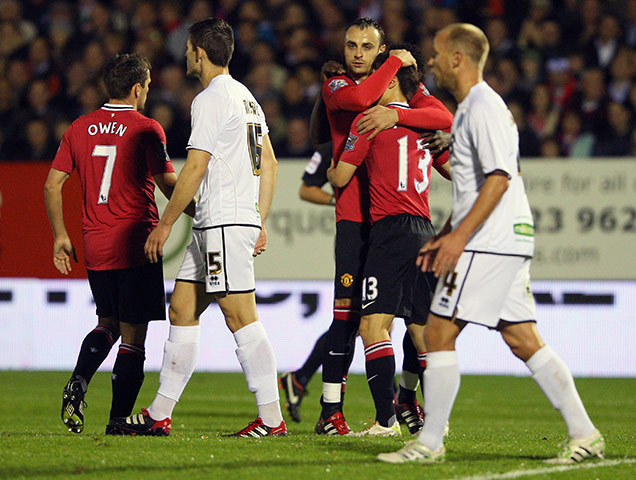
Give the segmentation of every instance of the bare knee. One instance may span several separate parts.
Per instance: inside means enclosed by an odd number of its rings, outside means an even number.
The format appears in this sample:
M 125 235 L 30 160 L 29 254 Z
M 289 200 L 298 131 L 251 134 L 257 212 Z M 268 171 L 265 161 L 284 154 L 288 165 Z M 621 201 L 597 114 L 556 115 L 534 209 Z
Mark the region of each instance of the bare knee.
M 115 341 L 118 339 L 121 333 L 120 328 L 120 323 L 117 317 L 113 316 L 109 317 L 98 317 L 98 326 L 108 329 L 111 333 Z
M 526 363 L 537 351 L 545 345 L 538 333 L 535 322 L 529 322 L 521 324 L 508 324 L 501 329 L 501 333 L 502 337 L 507 344 L 514 355 Z
M 428 353 L 440 351 L 450 351 L 455 350 L 455 342 L 457 337 L 465 325 L 465 323 L 441 318 L 431 314 L 429 317 L 424 334 L 424 340 Z

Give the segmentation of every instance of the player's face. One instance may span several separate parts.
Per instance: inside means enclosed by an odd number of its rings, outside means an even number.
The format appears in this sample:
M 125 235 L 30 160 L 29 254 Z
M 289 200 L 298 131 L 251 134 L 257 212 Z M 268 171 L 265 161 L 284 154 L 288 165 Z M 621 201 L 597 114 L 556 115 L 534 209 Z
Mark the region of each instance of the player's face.
M 141 88 L 138 101 L 137 106 L 138 111 L 142 111 L 145 107 L 146 102 L 150 84 L 151 82 L 150 74 L 149 71 L 144 84 L 141 85 Z
M 370 73 L 371 67 L 377 55 L 385 50 L 385 45 L 381 43 L 381 39 L 379 31 L 372 27 L 361 29 L 356 26 L 352 26 L 346 32 L 345 37 L 344 54 L 346 67 L 350 75 L 357 80 L 362 80 Z
M 449 46 L 444 33 L 439 33 L 434 37 L 433 50 L 433 54 L 429 60 L 428 64 L 431 69 L 431 73 L 434 75 L 437 85 L 441 88 L 452 90 L 453 82 L 451 76 L 452 72 L 451 63 L 451 54 Z
M 201 62 L 197 60 L 196 56 L 196 52 L 189 38 L 187 41 L 185 54 L 187 66 L 186 75 L 192 77 L 199 78 L 201 74 Z

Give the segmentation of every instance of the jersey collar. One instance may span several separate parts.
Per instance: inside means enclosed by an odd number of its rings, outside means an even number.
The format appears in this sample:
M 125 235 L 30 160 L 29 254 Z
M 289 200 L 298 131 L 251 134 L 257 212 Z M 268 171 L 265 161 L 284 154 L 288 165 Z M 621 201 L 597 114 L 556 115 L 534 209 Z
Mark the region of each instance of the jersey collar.
M 105 103 L 102 109 L 109 111 L 118 111 L 135 110 L 135 108 L 131 105 L 115 104 Z
M 392 102 L 387 105 L 387 107 L 410 108 L 409 104 L 408 103 L 400 102 Z

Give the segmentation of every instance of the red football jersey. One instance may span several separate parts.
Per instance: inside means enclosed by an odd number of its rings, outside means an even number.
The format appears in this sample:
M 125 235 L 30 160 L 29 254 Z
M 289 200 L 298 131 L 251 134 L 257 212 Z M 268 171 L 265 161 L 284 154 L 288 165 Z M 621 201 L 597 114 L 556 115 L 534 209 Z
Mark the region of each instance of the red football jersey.
M 379 69 L 359 84 L 347 76 L 332 77 L 323 83 L 322 92 L 331 129 L 331 135 L 334 146 L 334 163 L 338 162 L 345 147 L 351 125 L 358 113 L 366 109 L 379 99 L 390 82 L 402 65 L 401 61 L 393 56 L 387 59 Z M 399 123 L 423 129 L 449 129 L 452 123 L 452 115 L 439 100 L 428 93 L 425 87 L 422 83 L 410 103 L 416 110 L 398 110 Z M 368 185 L 363 165 L 345 188 L 335 188 L 336 202 L 336 220 L 368 221 Z M 422 109 L 426 109 L 425 114 Z
M 406 127 L 399 126 L 380 132 L 372 141 L 368 140 L 369 133 L 361 136 L 355 127 L 362 114 L 353 121 L 345 150 L 342 154 L 340 160 L 357 166 L 366 165 L 369 181 L 371 222 L 376 222 L 385 216 L 403 214 L 405 213 L 430 219 L 428 195 L 432 164 L 441 165 L 447 161 L 447 156 L 434 159 L 429 150 L 423 147 L 419 132 Z M 390 104 L 390 108 L 408 108 L 407 104 Z
M 159 124 L 134 110 L 133 106 L 105 104 L 102 108 L 75 120 L 65 134 L 51 167 L 67 173 L 77 169 L 80 178 L 83 194 L 82 227 L 87 269 L 102 270 L 129 268 L 147 263 L 143 249 L 148 234 L 157 225 L 159 217 L 154 195 L 154 184 L 153 175 L 175 171 L 167 154 L 165 133 Z

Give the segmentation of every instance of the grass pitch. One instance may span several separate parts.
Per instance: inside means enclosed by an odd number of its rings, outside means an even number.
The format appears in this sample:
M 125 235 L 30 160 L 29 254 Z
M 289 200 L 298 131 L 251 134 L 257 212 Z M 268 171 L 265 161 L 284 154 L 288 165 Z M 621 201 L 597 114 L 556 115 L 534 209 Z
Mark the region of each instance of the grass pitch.
M 530 378 L 465 376 L 451 418 L 451 432 L 446 441 L 447 461 L 437 465 L 387 465 L 374 460 L 378 453 L 398 449 L 410 436 L 403 426 L 403 439 L 383 438 L 369 439 L 315 436 L 313 428 L 319 412 L 320 377 L 314 377 L 302 407 L 303 420 L 299 425 L 288 420 L 289 437 L 267 439 L 238 439 L 220 437 L 243 427 L 257 415 L 254 401 L 241 374 L 195 373 L 175 411 L 172 435 L 166 438 L 104 436 L 110 402 L 110 379 L 108 373 L 97 373 L 87 393 L 86 426 L 82 434 L 69 434 L 60 419 L 61 392 L 69 376 L 67 372 L 6 372 L 0 372 L 0 478 L 183 479 L 392 479 L 433 479 L 492 480 L 509 478 L 631 480 L 636 478 L 636 379 L 577 379 L 577 386 L 592 418 L 604 435 L 607 443 L 606 460 L 589 462 L 575 467 L 557 467 L 544 464 L 541 460 L 556 455 L 558 443 L 566 437 L 566 430 L 560 418 Z M 373 416 L 372 402 L 363 376 L 351 376 L 346 397 L 345 414 L 351 427 L 359 431 Z M 158 385 L 158 374 L 148 373 L 135 410 L 152 402 Z

